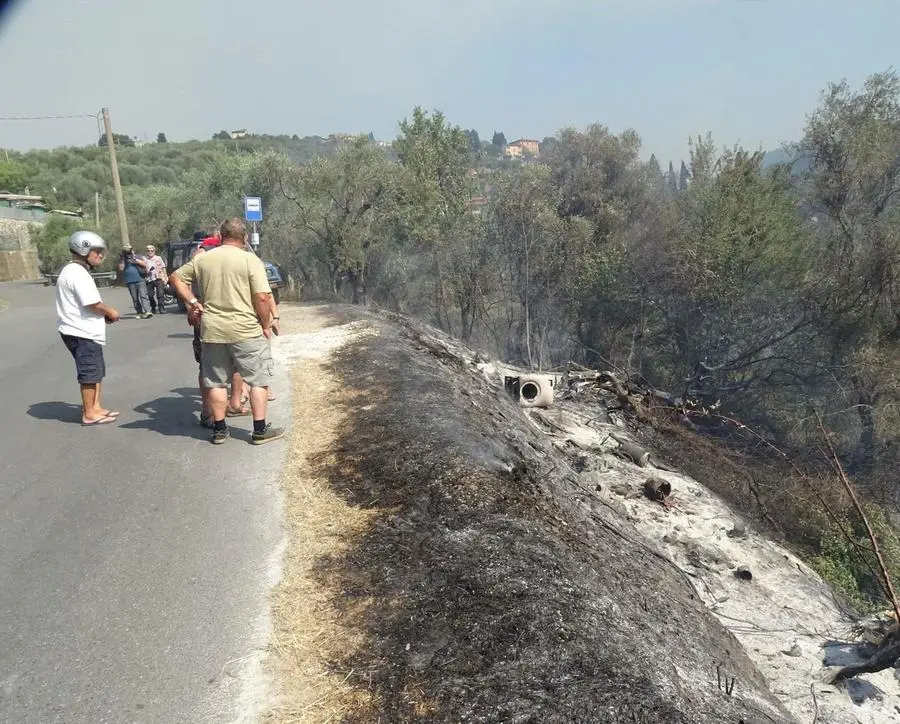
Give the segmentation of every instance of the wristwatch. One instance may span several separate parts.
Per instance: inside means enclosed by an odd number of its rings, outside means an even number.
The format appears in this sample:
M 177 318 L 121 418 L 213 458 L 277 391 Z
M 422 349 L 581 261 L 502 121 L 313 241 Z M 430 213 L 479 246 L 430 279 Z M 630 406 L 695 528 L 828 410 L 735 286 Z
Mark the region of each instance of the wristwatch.
M 187 303 L 190 306 L 194 306 L 198 303 L 198 299 L 195 297 L 190 299 Z

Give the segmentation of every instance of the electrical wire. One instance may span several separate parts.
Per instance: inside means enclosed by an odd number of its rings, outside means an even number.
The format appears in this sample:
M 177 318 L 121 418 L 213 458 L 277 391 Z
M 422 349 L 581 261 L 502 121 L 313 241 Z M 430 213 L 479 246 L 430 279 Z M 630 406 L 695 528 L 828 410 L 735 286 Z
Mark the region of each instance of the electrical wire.
M 0 121 L 27 121 L 50 120 L 75 119 L 81 119 L 92 118 L 96 120 L 98 128 L 98 135 L 103 136 L 101 121 L 102 110 L 94 114 L 63 114 L 40 116 L 0 116 Z
M 23 121 L 46 120 L 68 119 L 81 118 L 97 118 L 100 114 L 73 114 L 69 115 L 60 115 L 38 116 L 16 116 L 0 117 L 0 121 Z

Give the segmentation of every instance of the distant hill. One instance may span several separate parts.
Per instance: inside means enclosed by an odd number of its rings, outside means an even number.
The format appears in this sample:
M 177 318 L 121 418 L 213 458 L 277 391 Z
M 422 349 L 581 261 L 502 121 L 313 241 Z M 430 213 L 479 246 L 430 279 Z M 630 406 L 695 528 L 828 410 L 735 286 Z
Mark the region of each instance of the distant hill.
M 248 135 L 238 139 L 157 143 L 117 146 L 119 171 L 123 187 L 143 187 L 178 184 L 188 173 L 211 168 L 222 155 L 241 155 L 270 150 L 282 152 L 295 163 L 304 163 L 318 156 L 336 154 L 343 139 L 337 136 L 325 138 L 317 136 L 304 137 L 281 135 Z M 112 195 L 105 192 L 112 188 L 107 149 L 95 144 L 90 146 L 34 150 L 23 153 L 9 153 L 9 166 L 16 170 L 15 180 L 20 188 L 8 189 L 17 193 L 26 192 L 42 196 L 52 207 L 65 209 L 92 208 L 95 190 L 103 192 L 105 206 L 112 202 Z M 0 160 L 0 172 L 4 164 Z
M 764 169 L 783 164 L 793 164 L 792 172 L 796 174 L 804 173 L 810 170 L 810 166 L 808 160 L 797 155 L 794 155 L 783 148 L 768 151 L 764 155 L 761 166 Z

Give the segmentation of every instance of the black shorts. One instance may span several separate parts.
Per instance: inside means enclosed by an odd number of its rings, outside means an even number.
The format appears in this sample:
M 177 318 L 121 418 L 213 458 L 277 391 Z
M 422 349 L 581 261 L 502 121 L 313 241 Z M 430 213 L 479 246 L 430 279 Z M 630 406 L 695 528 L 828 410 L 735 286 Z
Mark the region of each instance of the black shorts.
M 61 338 L 75 360 L 77 380 L 80 384 L 99 384 L 105 376 L 106 371 L 102 345 L 93 340 L 64 334 L 60 334 Z
M 196 362 L 201 366 L 201 352 L 202 348 L 200 336 L 200 329 L 199 325 L 194 327 L 193 346 L 194 357 Z

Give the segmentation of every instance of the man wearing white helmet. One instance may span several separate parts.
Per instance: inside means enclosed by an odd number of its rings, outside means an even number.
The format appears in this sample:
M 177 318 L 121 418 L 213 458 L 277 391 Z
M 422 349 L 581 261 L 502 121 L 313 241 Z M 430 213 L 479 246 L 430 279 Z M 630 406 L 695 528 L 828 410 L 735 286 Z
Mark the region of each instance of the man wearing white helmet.
M 101 387 L 105 371 L 103 350 L 106 340 L 106 325 L 119 320 L 119 312 L 103 303 L 90 270 L 101 263 L 106 251 L 106 244 L 98 234 L 88 231 L 79 231 L 70 236 L 69 243 L 72 259 L 61 271 L 56 284 L 57 327 L 64 343 L 74 358 L 83 406 L 82 425 L 106 424 L 115 421 L 119 413 L 103 408 L 101 404 Z

